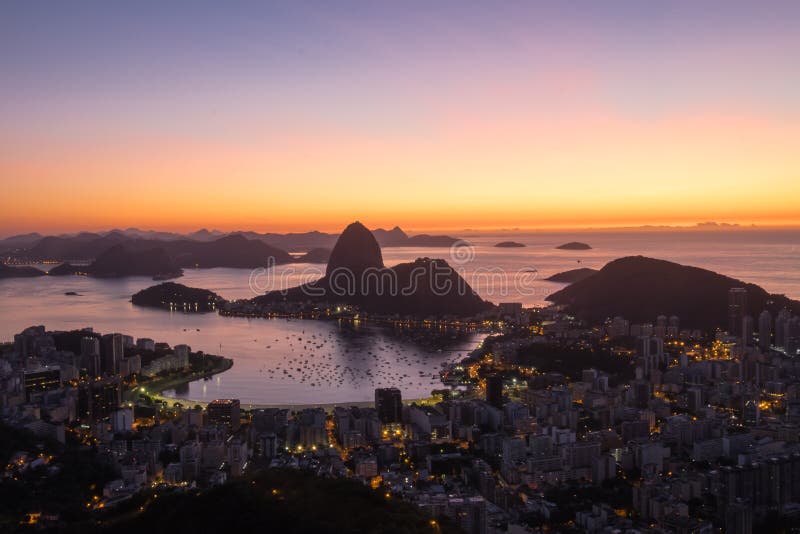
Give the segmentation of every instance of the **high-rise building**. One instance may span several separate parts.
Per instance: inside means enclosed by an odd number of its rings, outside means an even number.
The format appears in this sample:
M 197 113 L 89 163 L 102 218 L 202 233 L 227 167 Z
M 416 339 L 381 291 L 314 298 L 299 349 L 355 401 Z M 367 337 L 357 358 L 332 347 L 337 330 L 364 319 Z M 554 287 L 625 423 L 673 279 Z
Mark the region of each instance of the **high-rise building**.
M 772 318 L 771 313 L 767 310 L 763 310 L 759 316 L 758 324 L 759 338 L 759 346 L 762 350 L 766 350 L 770 347 L 772 327 Z
M 491 405 L 499 409 L 502 409 L 503 403 L 503 387 L 502 376 L 498 375 L 491 375 L 486 378 L 486 402 Z
M 240 403 L 239 399 L 217 399 L 209 403 L 207 408 L 209 424 L 227 426 L 233 432 L 237 431 L 240 426 Z
M 119 370 L 119 363 L 123 357 L 124 353 L 124 343 L 123 336 L 119 332 L 102 336 L 101 341 L 101 351 L 103 366 L 103 371 L 112 375 L 118 374 Z
M 387 424 L 398 423 L 402 422 L 402 396 L 400 390 L 396 388 L 379 388 L 375 390 L 375 409 L 382 424 Z
M 148 338 L 138 338 L 136 341 L 136 346 L 138 349 L 151 351 L 155 351 L 155 340 Z
M 102 373 L 102 369 L 100 351 L 100 340 L 94 337 L 87 336 L 81 339 L 81 366 L 86 369 L 90 376 L 98 377 Z
M 745 346 L 751 346 L 753 343 L 754 321 L 753 317 L 750 315 L 745 315 L 742 319 L 742 324 L 741 335 L 742 341 Z
M 637 355 L 641 361 L 645 376 L 650 376 L 653 370 L 660 368 L 665 361 L 663 338 L 647 336 L 642 336 L 638 339 L 637 346 Z
M 787 309 L 782 309 L 778 314 L 775 321 L 774 328 L 775 335 L 774 344 L 778 347 L 784 348 L 786 339 L 785 332 L 786 334 L 786 325 L 792 314 Z
M 121 405 L 121 399 L 122 387 L 118 377 L 110 377 L 92 382 L 88 389 L 88 397 L 87 401 L 88 415 L 92 421 L 96 421 L 106 419 Z
M 741 336 L 742 319 L 747 312 L 747 290 L 744 288 L 731 288 L 728 293 L 728 333 L 737 336 Z

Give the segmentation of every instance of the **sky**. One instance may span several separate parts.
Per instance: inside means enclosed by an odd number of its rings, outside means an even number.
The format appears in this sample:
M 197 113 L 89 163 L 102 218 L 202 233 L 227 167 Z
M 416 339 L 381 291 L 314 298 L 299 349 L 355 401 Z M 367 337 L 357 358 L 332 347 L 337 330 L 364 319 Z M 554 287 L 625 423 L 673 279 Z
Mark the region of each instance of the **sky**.
M 45 2 L 31 0 L 0 2 L 0 235 L 30 231 L 53 232 L 133 227 L 188 231 L 202 227 L 267 231 L 337 230 L 356 218 L 371 227 L 400 225 L 409 229 L 603 227 L 714 221 L 764 225 L 800 225 L 800 1 L 520 1 L 352 2 L 348 1 L 160 2 Z

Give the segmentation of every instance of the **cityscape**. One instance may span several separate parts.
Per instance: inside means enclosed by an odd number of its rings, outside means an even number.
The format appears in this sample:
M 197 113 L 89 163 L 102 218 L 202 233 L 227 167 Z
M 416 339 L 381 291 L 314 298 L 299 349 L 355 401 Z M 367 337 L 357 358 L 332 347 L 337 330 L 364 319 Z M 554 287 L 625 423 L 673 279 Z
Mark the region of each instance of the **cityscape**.
M 0 222 L 0 533 L 187 532 L 535 534 L 800 533 L 800 124 L 797 68 L 800 3 L 670 2 L 375 3 L 341 2 L 8 3 L 0 6 L 0 116 Z

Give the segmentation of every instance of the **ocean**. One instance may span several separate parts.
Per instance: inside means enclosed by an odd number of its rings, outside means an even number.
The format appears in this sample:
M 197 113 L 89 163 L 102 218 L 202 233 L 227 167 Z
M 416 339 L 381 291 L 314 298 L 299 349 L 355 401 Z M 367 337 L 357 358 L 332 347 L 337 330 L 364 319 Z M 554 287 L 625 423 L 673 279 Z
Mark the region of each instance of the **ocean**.
M 170 394 L 178 398 L 204 401 L 228 397 L 240 398 L 243 404 L 320 404 L 371 401 L 374 387 L 398 386 L 406 398 L 426 397 L 439 383 L 435 376 L 443 363 L 461 358 L 480 342 L 478 334 L 455 340 L 442 353 L 375 326 L 344 330 L 333 322 L 223 317 L 215 314 L 188 314 L 135 307 L 129 301 L 131 294 L 156 283 L 149 278 L 101 279 L 70 276 L 0 280 L 0 340 L 7 341 L 27 326 L 44 324 L 50 331 L 90 327 L 102 333 L 117 332 L 174 344 L 187 343 L 194 349 L 233 358 L 234 366 L 228 371 Z M 672 231 L 640 231 L 462 234 L 465 243 L 453 250 L 442 248 L 383 248 L 384 263 L 389 266 L 420 257 L 444 258 L 456 268 L 481 296 L 494 302 L 521 302 L 527 306 L 545 305 L 547 295 L 565 286 L 543 280 L 556 272 L 582 267 L 599 268 L 612 259 L 632 255 L 643 255 L 709 269 L 800 300 L 800 230 Z M 278 267 L 269 273 L 223 268 L 200 270 L 187 269 L 178 283 L 212 290 L 229 299 L 251 298 L 260 290 L 287 287 L 318 276 L 325 266 L 296 264 Z M 591 250 L 558 250 L 557 246 L 573 240 L 590 244 Z M 521 248 L 496 248 L 495 243 L 511 240 L 527 245 Z

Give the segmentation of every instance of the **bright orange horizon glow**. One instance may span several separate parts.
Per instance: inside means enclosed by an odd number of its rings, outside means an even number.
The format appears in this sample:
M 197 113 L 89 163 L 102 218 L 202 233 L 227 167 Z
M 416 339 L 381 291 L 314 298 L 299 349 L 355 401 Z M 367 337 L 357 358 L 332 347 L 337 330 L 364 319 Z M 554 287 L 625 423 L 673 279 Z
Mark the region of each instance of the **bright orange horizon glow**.
M 320 230 L 336 231 L 355 218 L 377 226 L 400 226 L 413 229 L 613 227 L 647 225 L 687 225 L 707 221 L 765 225 L 800 225 L 800 125 L 765 118 L 714 116 L 680 118 L 657 123 L 620 120 L 612 116 L 544 117 L 533 114 L 510 121 L 473 117 L 441 120 L 438 131 L 423 138 L 375 139 L 337 134 L 275 138 L 265 131 L 237 145 L 219 140 L 202 143 L 165 139 L 143 141 L 125 138 L 51 149 L 0 148 L 0 175 L 17 177 L 6 185 L 0 205 L 0 230 L 5 234 L 35 230 L 49 232 L 135 227 L 169 230 L 191 230 L 203 227 L 225 230 L 294 231 Z M 57 202 L 35 202 L 43 190 L 51 191 Z

